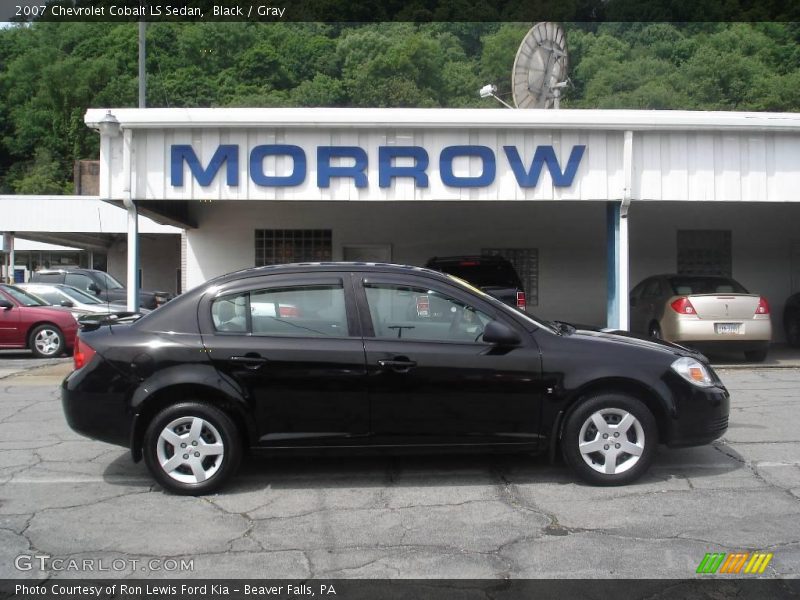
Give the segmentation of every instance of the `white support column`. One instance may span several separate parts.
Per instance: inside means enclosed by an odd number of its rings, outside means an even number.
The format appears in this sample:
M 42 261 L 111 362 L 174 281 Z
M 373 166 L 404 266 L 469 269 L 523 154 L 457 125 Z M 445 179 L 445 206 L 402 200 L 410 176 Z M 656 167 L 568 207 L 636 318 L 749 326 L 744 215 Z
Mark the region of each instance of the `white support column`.
M 607 277 L 608 282 L 607 327 L 614 329 L 629 330 L 629 250 L 628 227 L 628 212 L 632 196 L 633 131 L 626 131 L 624 135 L 623 158 L 624 183 L 623 196 L 620 202 L 609 202 L 607 206 L 607 262 L 608 266 Z
M 123 179 L 124 183 L 123 196 L 123 203 L 128 212 L 127 235 L 127 310 L 131 312 L 139 312 L 139 291 L 138 272 L 139 268 L 138 229 L 138 211 L 131 194 L 132 180 L 132 130 L 126 128 L 123 133 Z

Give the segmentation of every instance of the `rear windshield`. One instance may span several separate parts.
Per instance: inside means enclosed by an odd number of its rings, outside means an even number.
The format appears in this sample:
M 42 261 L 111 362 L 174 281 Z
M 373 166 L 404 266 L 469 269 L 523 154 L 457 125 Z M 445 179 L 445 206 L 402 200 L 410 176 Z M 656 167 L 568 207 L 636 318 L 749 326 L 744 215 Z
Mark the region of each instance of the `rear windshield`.
M 744 287 L 733 279 L 722 277 L 673 277 L 668 279 L 675 295 L 705 294 L 738 293 L 749 293 Z
M 484 263 L 465 261 L 461 263 L 451 263 L 436 265 L 436 269 L 464 280 L 479 287 L 504 287 L 521 288 L 520 282 L 516 273 L 510 263 Z

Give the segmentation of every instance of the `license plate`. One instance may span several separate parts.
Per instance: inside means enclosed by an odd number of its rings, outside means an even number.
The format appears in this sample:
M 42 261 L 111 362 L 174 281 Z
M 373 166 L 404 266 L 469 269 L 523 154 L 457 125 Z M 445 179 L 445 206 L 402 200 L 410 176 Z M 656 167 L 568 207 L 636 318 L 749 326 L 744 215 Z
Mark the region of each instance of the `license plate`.
M 740 334 L 741 323 L 715 323 L 715 334 Z

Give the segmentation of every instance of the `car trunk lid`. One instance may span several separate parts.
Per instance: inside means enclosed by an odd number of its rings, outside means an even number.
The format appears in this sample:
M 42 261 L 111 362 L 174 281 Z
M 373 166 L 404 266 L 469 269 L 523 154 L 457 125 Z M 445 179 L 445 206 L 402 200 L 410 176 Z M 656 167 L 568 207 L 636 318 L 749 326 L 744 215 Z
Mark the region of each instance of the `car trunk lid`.
M 694 294 L 686 296 L 693 307 L 698 317 L 702 319 L 731 319 L 740 320 L 753 318 L 759 305 L 760 296 L 756 294 L 742 294 L 732 293 L 718 294 Z

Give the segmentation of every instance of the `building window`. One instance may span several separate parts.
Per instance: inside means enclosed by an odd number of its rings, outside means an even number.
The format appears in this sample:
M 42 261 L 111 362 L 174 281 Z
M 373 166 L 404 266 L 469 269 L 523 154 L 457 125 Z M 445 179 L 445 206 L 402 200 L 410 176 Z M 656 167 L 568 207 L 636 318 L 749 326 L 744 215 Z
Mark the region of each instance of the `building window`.
M 255 266 L 302 262 L 319 262 L 332 260 L 332 230 L 315 229 L 311 230 L 255 230 Z
M 538 289 L 539 271 L 538 248 L 483 248 L 481 254 L 495 255 L 499 255 L 509 260 L 517 272 L 522 282 L 526 296 L 526 303 L 530 306 L 538 306 Z
M 730 230 L 677 230 L 677 270 L 679 274 L 692 275 L 716 275 L 728 277 L 732 277 L 732 236 Z

